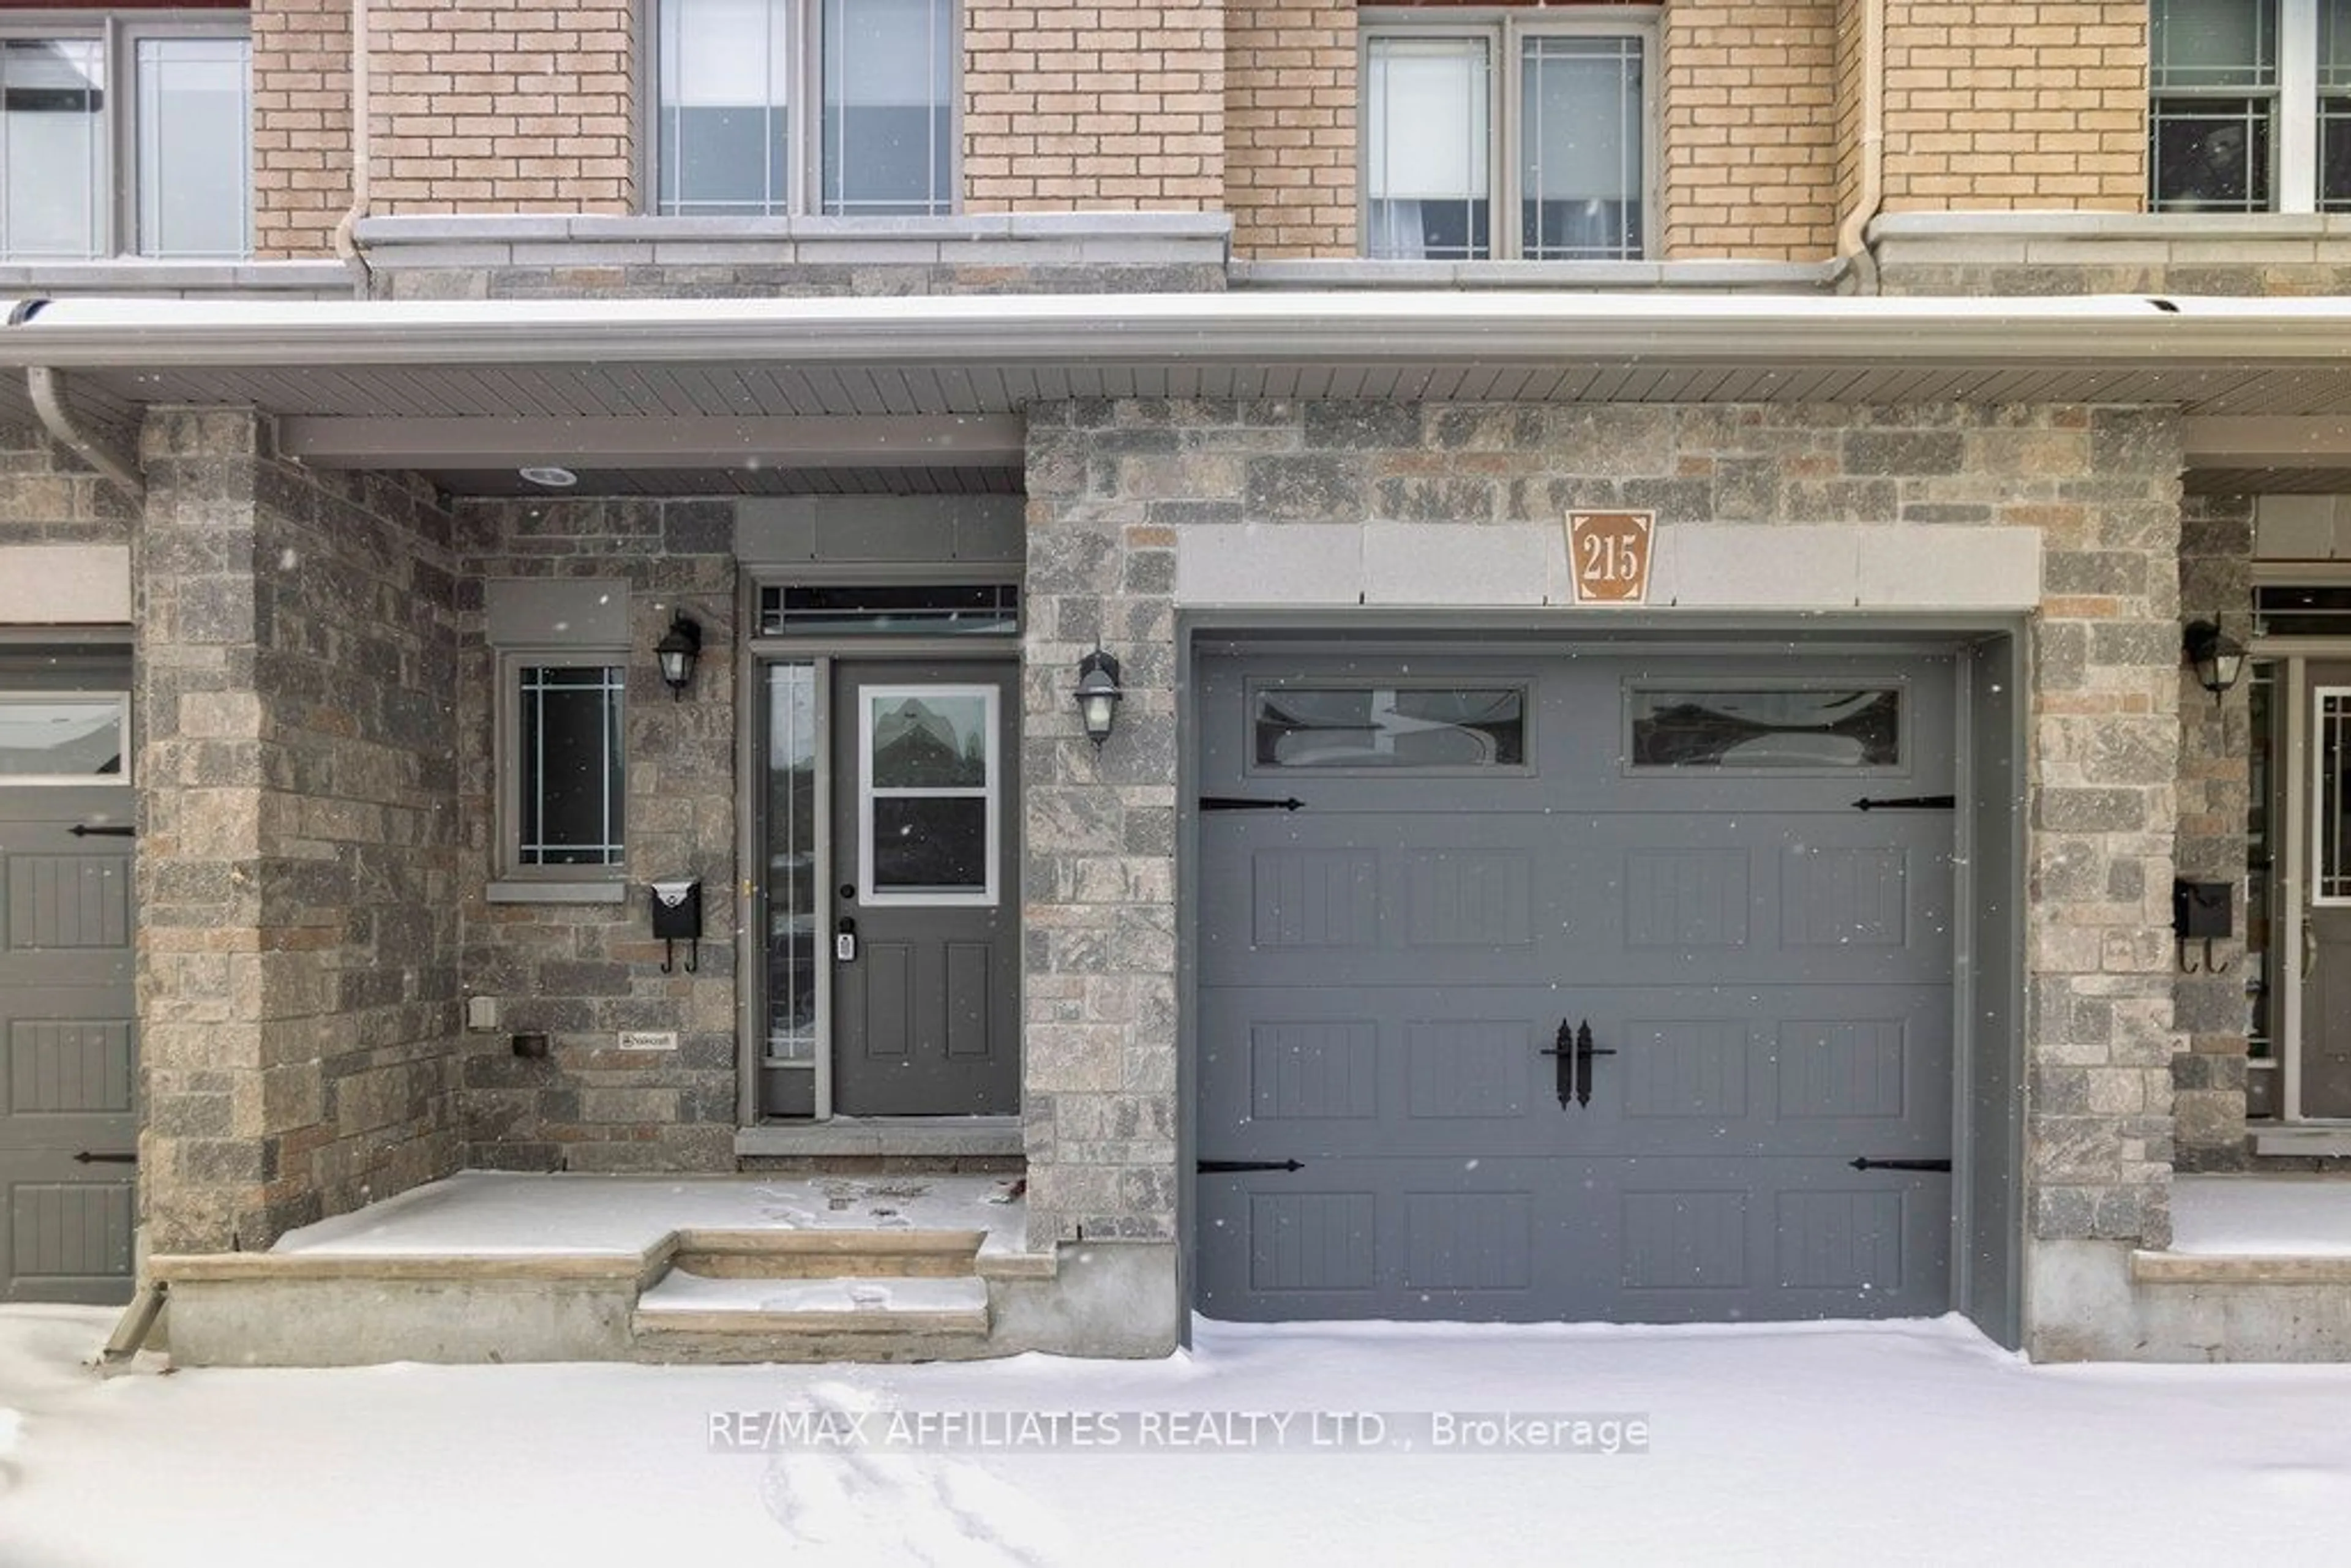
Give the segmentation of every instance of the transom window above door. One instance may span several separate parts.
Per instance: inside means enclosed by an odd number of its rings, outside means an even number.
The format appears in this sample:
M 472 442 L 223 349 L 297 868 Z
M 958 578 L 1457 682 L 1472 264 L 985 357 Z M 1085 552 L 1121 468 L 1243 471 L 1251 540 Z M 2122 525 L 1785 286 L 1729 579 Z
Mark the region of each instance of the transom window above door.
M 2351 0 L 2153 0 L 2149 14 L 2149 206 L 2156 213 L 2351 212 Z
M 771 216 L 810 213 L 842 216 L 925 215 L 951 214 L 956 204 L 954 99 L 957 44 L 953 0 L 656 0 L 653 141 L 655 210 L 664 215 Z
M 235 259 L 251 250 L 251 99 L 249 44 L 242 24 L 105 18 L 52 25 L 14 23 L 0 10 L 0 260 L 86 260 L 125 255 L 167 259 Z
M 1646 252 L 1653 114 L 1647 66 L 1652 36 L 1646 26 L 1561 23 L 1547 10 L 1465 25 L 1460 10 L 1384 12 L 1366 17 L 1362 70 L 1364 110 L 1364 249 L 1374 259 L 1625 260 Z

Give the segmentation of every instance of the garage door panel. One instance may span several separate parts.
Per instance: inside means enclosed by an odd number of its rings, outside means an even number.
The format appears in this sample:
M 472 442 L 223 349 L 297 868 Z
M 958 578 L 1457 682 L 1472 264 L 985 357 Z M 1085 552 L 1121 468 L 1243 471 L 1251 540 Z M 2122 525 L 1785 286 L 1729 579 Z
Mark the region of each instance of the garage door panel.
M 132 1185 L 127 1178 L 89 1179 L 57 1151 L 0 1152 L 0 1259 L 5 1281 L 0 1299 L 14 1301 L 55 1301 L 108 1304 L 124 1299 L 131 1266 L 133 1205 Z
M 1236 1318 L 1361 1317 L 1679 1322 L 1939 1312 L 1947 1307 L 1950 1176 L 1854 1165 L 1952 1155 L 1951 811 L 1854 809 L 1857 799 L 1933 799 L 1950 788 L 1948 667 L 1915 661 L 1901 672 L 1911 727 L 1899 769 L 1635 772 L 1622 764 L 1625 683 L 1673 669 L 1667 656 L 1528 663 L 1532 768 L 1513 780 L 1284 771 L 1297 811 L 1209 811 L 1200 818 L 1198 986 L 1197 1241 L 1202 1310 Z M 1203 790 L 1265 793 L 1232 744 L 1252 667 L 1211 660 L 1201 716 L 1211 753 Z M 1825 679 L 1835 661 L 1795 661 L 1806 678 Z M 1573 1044 L 1583 1028 L 1594 1051 L 1579 1073 Z

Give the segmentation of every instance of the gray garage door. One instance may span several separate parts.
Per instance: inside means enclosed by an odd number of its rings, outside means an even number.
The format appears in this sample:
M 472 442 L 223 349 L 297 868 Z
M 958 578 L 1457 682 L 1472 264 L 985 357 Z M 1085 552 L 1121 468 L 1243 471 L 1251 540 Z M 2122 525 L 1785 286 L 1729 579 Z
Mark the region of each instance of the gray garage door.
M 1949 662 L 1921 656 L 1815 659 L 1723 656 L 1335 657 L 1210 658 L 1202 664 L 1196 1252 L 1201 1309 L 1213 1317 L 1679 1321 L 1931 1314 L 1948 1310 L 1951 1149 L 1952 684 Z
M 133 800 L 126 772 L 128 660 L 119 655 L 0 656 L 0 1300 L 106 1302 L 127 1299 L 131 1264 L 134 1048 L 131 864 Z

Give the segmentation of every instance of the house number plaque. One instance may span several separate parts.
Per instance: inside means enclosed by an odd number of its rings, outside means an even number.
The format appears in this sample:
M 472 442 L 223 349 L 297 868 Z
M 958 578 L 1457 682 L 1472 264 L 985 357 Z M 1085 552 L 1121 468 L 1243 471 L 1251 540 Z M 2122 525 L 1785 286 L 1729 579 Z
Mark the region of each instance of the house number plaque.
M 1575 603 L 1639 604 L 1646 602 L 1656 516 L 1650 511 L 1572 511 L 1567 517 L 1568 545 Z

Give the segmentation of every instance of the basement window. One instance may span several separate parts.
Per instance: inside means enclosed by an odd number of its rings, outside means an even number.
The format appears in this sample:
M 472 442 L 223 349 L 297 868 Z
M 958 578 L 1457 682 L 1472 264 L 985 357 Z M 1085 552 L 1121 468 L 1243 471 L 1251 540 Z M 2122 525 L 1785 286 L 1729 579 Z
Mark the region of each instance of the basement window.
M 241 27 L 111 19 L 81 26 L 0 27 L 0 260 L 92 260 L 122 254 L 162 259 L 238 259 L 251 250 L 251 99 L 249 41 Z

